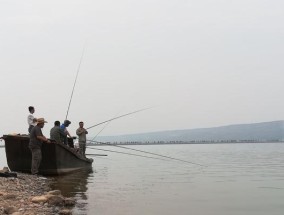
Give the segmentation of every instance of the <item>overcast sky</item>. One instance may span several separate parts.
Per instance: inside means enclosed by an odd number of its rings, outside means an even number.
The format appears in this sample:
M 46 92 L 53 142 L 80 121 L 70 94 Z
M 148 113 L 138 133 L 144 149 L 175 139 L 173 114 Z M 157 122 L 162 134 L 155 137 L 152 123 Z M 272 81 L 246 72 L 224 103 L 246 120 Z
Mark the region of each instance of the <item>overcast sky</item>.
M 68 129 L 73 136 L 80 120 L 88 127 L 119 115 L 134 111 L 142 108 L 155 106 L 155 108 L 120 119 L 109 124 L 100 135 L 110 135 L 218 126 L 234 124 L 280 120 L 284 119 L 284 74 L 283 70 L 284 66 L 284 0 L 198 0 L 145 0 L 141 1 L 121 0 L 106 0 L 102 1 L 90 0 L 50 0 L 46 1 L 34 0 L 0 0 L 0 61 L 1 81 L 0 86 L 1 112 L 0 135 L 14 132 L 19 133 L 27 133 L 27 124 L 28 106 L 32 105 L 36 107 L 35 117 L 45 117 L 48 123 L 42 132 L 49 137 L 49 131 L 55 120 L 64 121 L 81 55 L 85 45 L 85 50 L 70 108 L 68 118 L 72 123 Z M 90 135 L 95 135 L 102 127 L 90 129 Z

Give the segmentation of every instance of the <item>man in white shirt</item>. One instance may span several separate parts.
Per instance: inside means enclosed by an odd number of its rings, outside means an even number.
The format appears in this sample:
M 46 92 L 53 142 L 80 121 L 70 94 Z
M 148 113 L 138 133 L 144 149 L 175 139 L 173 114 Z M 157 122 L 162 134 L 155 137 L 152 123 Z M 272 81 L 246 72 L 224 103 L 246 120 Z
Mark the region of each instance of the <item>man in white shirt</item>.
M 29 124 L 28 132 L 30 133 L 32 128 L 37 124 L 37 120 L 33 115 L 34 111 L 35 113 L 35 108 L 33 106 L 29 106 L 28 108 L 30 113 L 27 118 L 28 126 Z

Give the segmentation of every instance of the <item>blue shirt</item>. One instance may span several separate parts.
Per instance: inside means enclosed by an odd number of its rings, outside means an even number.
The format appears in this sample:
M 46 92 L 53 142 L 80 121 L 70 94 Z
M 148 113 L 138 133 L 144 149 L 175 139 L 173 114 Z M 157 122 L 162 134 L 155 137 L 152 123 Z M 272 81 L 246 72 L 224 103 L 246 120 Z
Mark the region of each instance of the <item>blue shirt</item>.
M 65 131 L 66 129 L 66 127 L 63 123 L 60 127 L 61 129 Z

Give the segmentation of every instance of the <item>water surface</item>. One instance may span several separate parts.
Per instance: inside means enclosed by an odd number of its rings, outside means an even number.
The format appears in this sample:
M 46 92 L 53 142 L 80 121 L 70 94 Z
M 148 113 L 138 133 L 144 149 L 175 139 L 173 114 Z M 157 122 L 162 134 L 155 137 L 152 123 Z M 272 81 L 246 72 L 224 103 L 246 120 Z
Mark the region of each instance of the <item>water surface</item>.
M 196 163 L 206 165 L 206 167 L 171 160 L 165 161 L 104 152 L 87 149 L 88 153 L 99 153 L 108 154 L 108 157 L 95 157 L 92 172 L 81 172 L 57 178 L 51 187 L 61 189 L 64 195 L 75 197 L 78 203 L 73 214 L 81 214 L 128 215 L 132 214 L 141 215 L 147 214 L 152 215 L 160 214 L 167 215 L 177 214 L 186 215 L 190 214 L 199 215 L 279 215 L 284 213 L 284 144 L 278 143 L 264 144 L 209 144 L 134 146 L 127 146 L 134 148 L 190 161 Z M 0 163 L 3 167 L 4 150 L 0 148 Z M 121 149 L 106 146 L 100 148 L 127 152 Z M 138 153 L 129 150 L 130 153 Z

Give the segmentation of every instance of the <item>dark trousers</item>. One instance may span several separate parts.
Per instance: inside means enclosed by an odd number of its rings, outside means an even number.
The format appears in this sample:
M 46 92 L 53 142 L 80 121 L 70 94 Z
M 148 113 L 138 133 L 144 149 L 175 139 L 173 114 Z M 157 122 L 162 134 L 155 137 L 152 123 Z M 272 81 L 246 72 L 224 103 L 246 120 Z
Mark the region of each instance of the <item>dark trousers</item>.
M 28 129 L 28 132 L 31 133 L 31 131 L 34 126 L 32 125 L 30 125 Z
M 63 143 L 66 145 L 68 145 L 68 142 L 67 135 L 65 136 L 63 136 Z
M 42 158 L 42 153 L 40 148 L 30 148 L 31 152 L 32 152 L 32 156 L 31 171 L 32 174 L 37 174 L 39 172 L 39 168 Z

